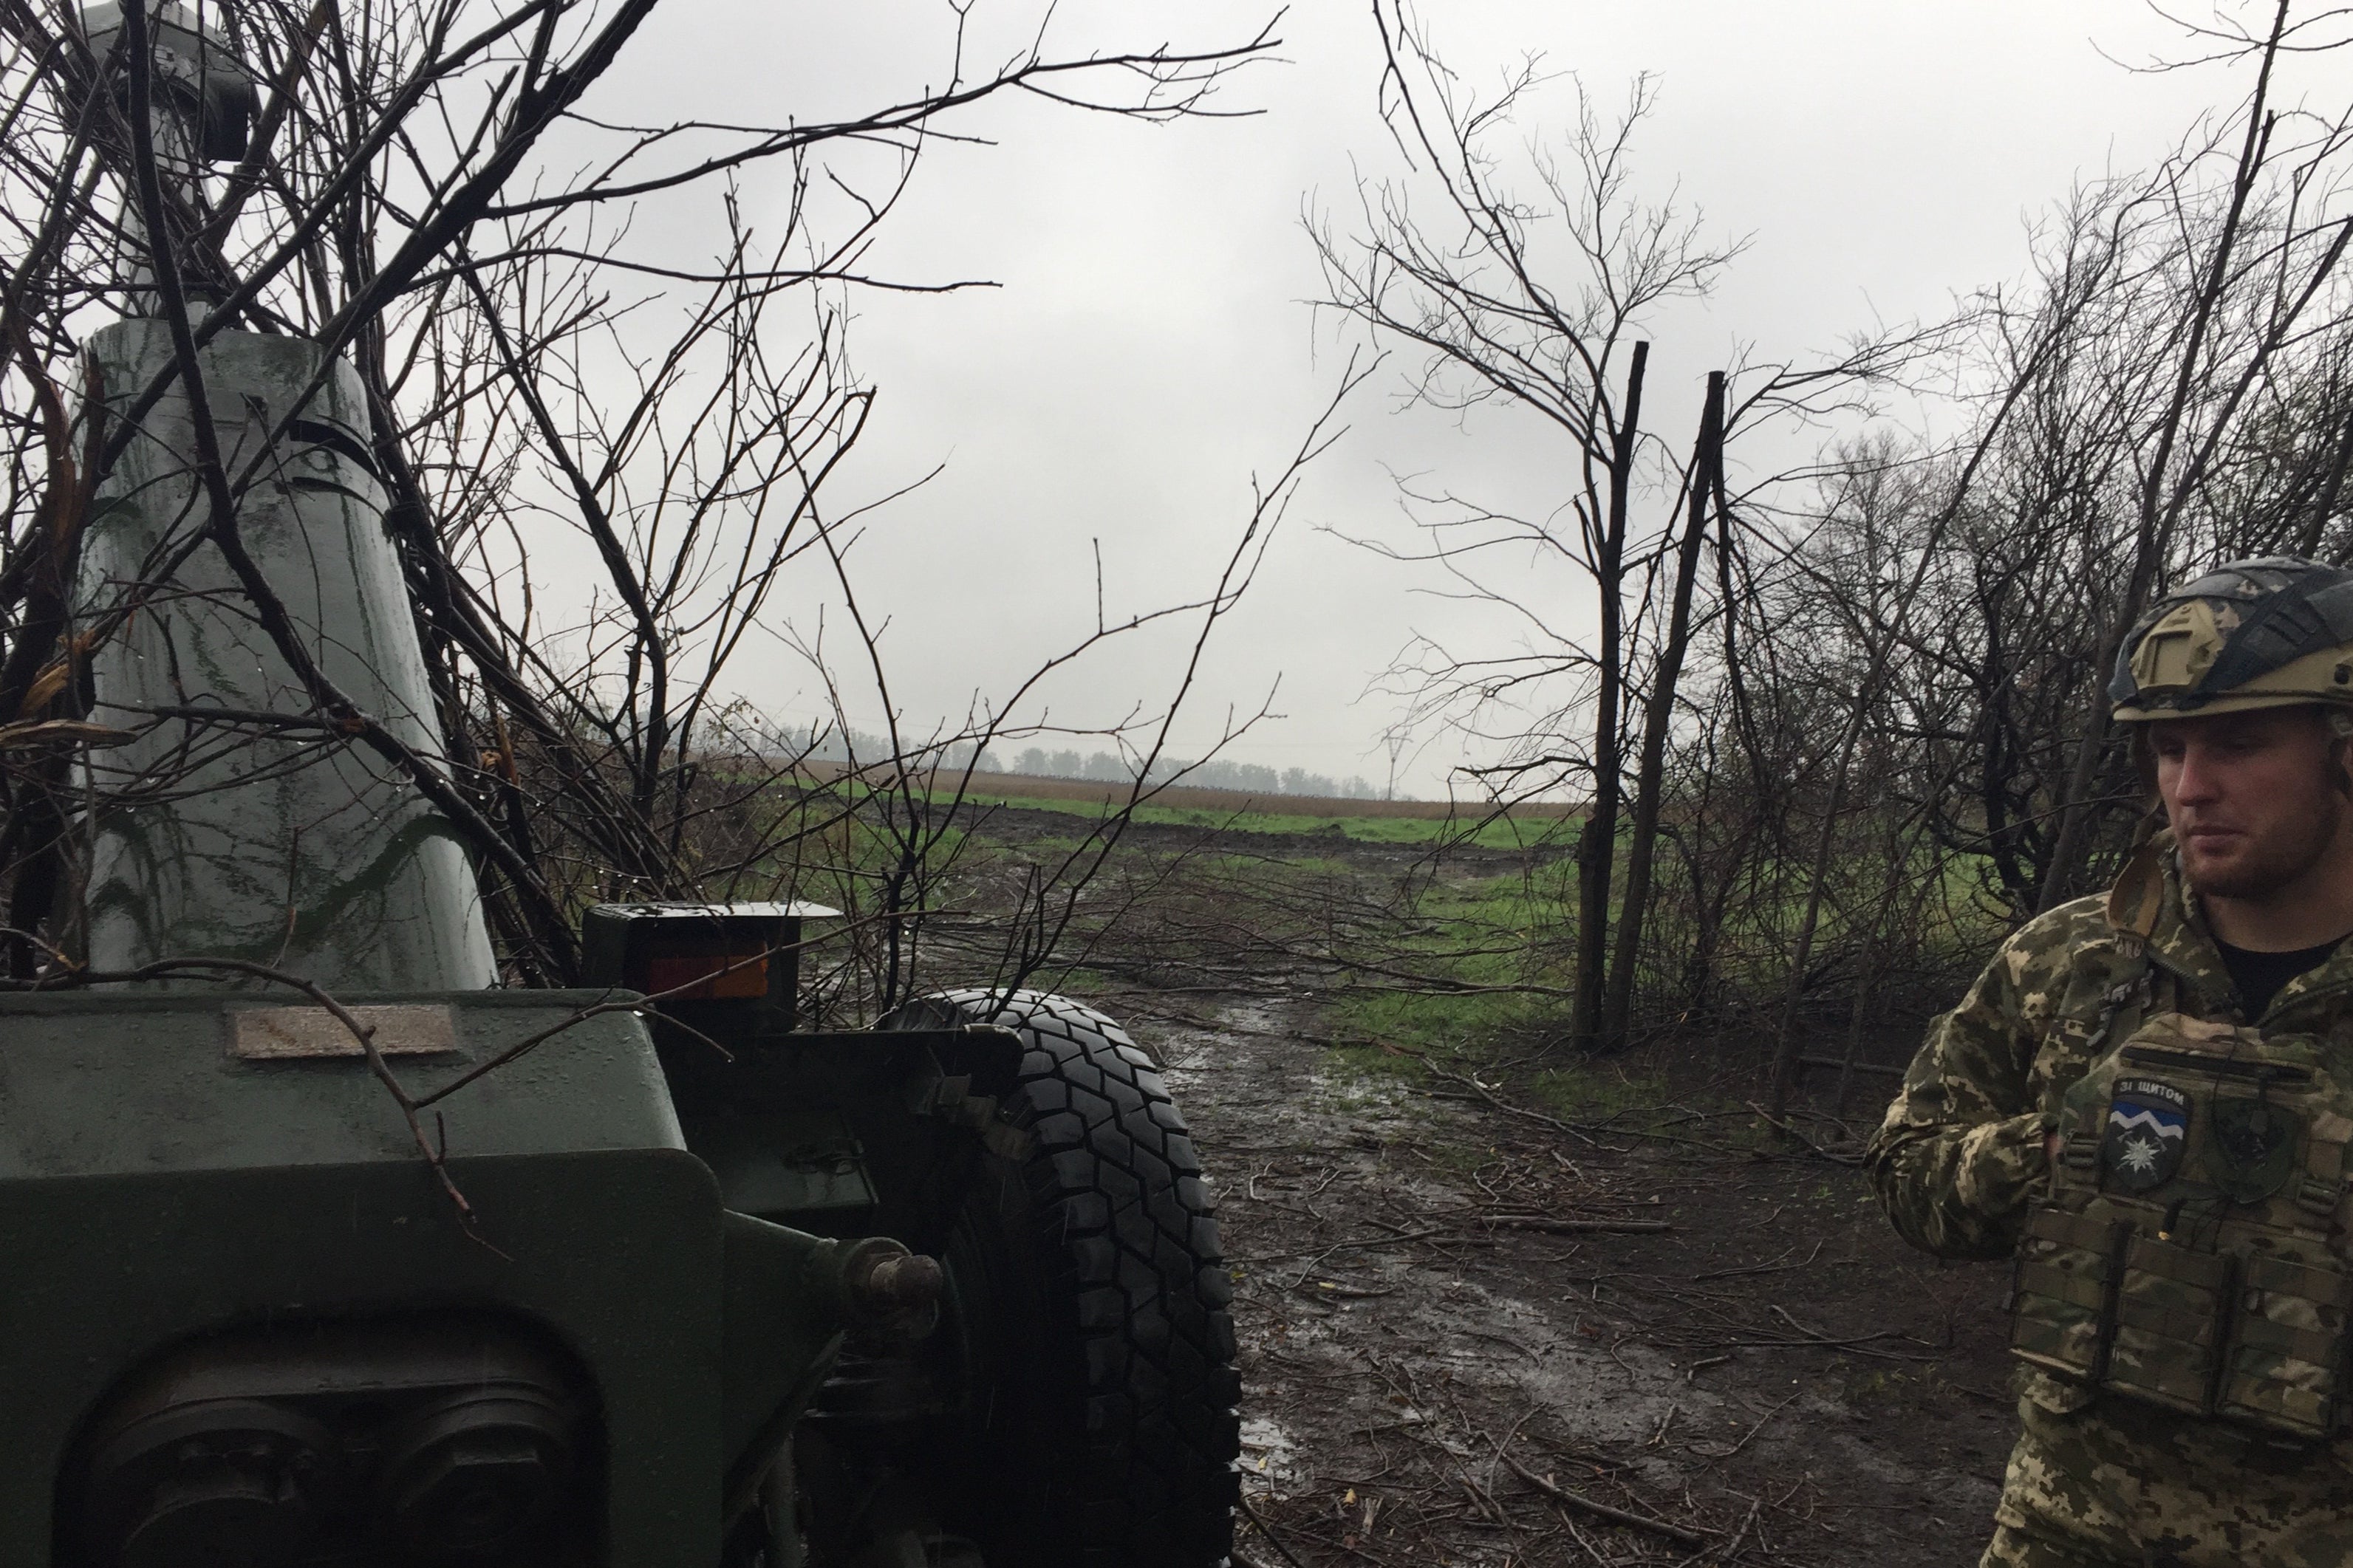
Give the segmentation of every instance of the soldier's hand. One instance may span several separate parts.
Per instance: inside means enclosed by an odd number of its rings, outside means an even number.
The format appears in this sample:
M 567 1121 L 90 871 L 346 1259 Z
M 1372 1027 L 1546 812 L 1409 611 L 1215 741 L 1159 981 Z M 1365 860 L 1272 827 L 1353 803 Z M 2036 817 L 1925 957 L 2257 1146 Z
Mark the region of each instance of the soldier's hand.
M 2063 1144 L 2063 1137 L 2057 1130 L 2045 1132 L 2043 1142 L 2047 1161 L 2054 1170 L 2058 1163 Z

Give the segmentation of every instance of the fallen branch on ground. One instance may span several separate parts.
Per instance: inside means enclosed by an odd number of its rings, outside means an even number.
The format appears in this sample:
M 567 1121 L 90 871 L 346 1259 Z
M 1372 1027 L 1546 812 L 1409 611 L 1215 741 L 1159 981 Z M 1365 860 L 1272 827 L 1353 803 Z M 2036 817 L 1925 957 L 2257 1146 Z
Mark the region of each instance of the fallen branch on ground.
M 1688 1546 L 1703 1547 L 1710 1543 L 1707 1533 L 1605 1504 L 1563 1488 L 1532 1471 L 1506 1453 L 1503 1461 L 1525 1481 L 1558 1502 L 1608 1521 L 1651 1532 Z
M 1669 1222 L 1653 1220 L 1567 1218 L 1514 1215 L 1480 1217 L 1472 1216 L 1469 1223 L 1489 1229 L 1517 1229 L 1556 1234 L 1609 1233 L 1613 1234 L 1656 1234 L 1671 1232 L 1674 1228 Z
M 1240 1511 L 1292 1568 L 1306 1568 L 1252 1506 L 1246 1493 L 1237 1493 L 1237 1501 Z

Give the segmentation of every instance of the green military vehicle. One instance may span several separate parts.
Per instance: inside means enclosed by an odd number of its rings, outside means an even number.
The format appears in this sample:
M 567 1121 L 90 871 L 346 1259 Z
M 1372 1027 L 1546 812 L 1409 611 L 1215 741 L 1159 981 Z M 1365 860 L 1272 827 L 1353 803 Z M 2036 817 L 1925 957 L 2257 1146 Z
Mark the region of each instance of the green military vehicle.
M 1149 1061 L 1100 1014 L 1054 997 L 965 993 L 919 1001 L 876 1032 L 791 1033 L 791 931 L 807 911 L 759 906 L 615 906 L 588 915 L 625 982 L 669 981 L 684 1029 L 612 1010 L 617 990 L 339 993 L 344 1013 L 237 990 L 30 994 L 0 1002 L 0 1224 L 11 1257 L 0 1382 L 15 1418 L 0 1448 L 0 1563 L 17 1568 L 461 1563 L 597 1565 L 1216 1563 L 1225 1555 L 1235 1453 L 1233 1347 L 1213 1217 L 1183 1125 Z M 350 1024 L 422 1101 L 441 1163 L 426 1161 Z M 725 995 L 748 973 L 759 995 Z
M 1105 1016 L 1055 995 L 982 989 L 923 997 L 860 1033 L 798 1028 L 798 956 L 829 912 L 802 904 L 608 904 L 584 913 L 586 989 L 501 989 L 469 858 L 413 778 L 311 725 L 288 723 L 195 755 L 173 713 L 316 714 L 322 689 L 430 752 L 429 699 L 353 373 L 302 339 L 221 330 L 192 347 L 170 279 L 140 277 L 147 308 L 89 338 L 92 413 L 125 416 L 158 384 L 87 526 L 79 590 L 90 615 L 205 521 L 204 435 L 237 480 L 237 530 L 313 669 L 296 668 L 222 551 L 195 547 L 91 661 L 90 721 L 128 736 L 89 765 L 170 788 L 109 788 L 83 823 L 82 964 L 61 985 L 0 995 L 0 1568 L 783 1568 L 790 1564 L 1208 1568 L 1227 1557 L 1238 1454 L 1233 1335 L 1212 1207 L 1185 1126 L 1152 1062 Z M 152 59 L 158 167 L 237 155 L 252 92 L 227 37 L 182 6 L 84 14 L 94 52 Z

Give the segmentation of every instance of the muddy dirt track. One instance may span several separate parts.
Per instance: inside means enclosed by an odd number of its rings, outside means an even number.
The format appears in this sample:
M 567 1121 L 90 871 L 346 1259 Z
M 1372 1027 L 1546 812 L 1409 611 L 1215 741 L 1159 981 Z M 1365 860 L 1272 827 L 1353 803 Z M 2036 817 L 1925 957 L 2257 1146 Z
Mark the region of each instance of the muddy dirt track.
M 1756 1134 L 1748 1119 L 1694 1116 L 1650 1136 L 1577 1131 L 1500 1109 L 1474 1079 L 1402 1079 L 1351 1071 L 1299 1036 L 1302 1022 L 1263 1004 L 1190 998 L 1173 1019 L 1142 995 L 1124 998 L 1144 1043 L 1162 1057 L 1220 1193 L 1224 1244 L 1234 1270 L 1244 1383 L 1244 1520 L 1237 1564 L 1798 1563 L 1967 1565 L 1982 1548 L 2012 1426 L 2000 1318 L 2005 1267 L 1945 1264 L 1910 1251 L 1890 1232 L 1854 1168 Z
M 1066 984 L 1124 1022 L 1163 1063 L 1219 1197 L 1243 1367 L 1244 1501 L 1236 1568 L 1337 1568 L 1341 1565 L 1743 1564 L 1749 1568 L 1969 1568 L 1982 1551 L 2014 1426 L 2002 1308 L 2008 1266 L 1947 1264 L 1911 1250 L 1889 1228 L 1852 1157 L 1893 1080 L 1867 1078 L 1845 1124 L 1808 1111 L 1786 1138 L 1745 1106 L 1763 1079 L 1753 1039 L 1686 1042 L 1683 1058 L 1592 1065 L 1587 1074 L 1629 1068 L 1637 1099 L 1683 1098 L 1613 1117 L 1532 1093 L 1543 1040 L 1465 1036 L 1444 1061 L 1367 1058 L 1330 1049 L 1330 1036 L 1366 1037 L 1327 1005 L 1349 997 L 1345 970 L 1316 962 L 1320 942 L 1349 922 L 1402 921 L 1399 885 L 1511 878 L 1556 860 L 1564 846 L 1484 847 L 1366 842 L 1330 820 L 1296 834 L 1137 823 L 1121 847 L 1119 911 Z M 1010 888 L 1019 861 L 1082 830 L 1071 815 L 1008 806 L 982 826 Z M 1915 1018 L 1873 1041 L 1874 1060 L 1900 1061 L 1918 1035 Z

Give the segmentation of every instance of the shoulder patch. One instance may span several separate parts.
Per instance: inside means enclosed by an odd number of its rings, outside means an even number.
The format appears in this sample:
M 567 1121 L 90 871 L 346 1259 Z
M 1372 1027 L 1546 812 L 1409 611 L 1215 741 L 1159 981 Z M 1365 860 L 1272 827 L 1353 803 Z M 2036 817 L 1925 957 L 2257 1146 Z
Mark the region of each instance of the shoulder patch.
M 2191 1107 L 2188 1095 L 2175 1086 L 2151 1079 L 2127 1077 L 2116 1081 L 2104 1129 L 2101 1159 L 2115 1184 L 2128 1192 L 2144 1192 L 2163 1184 L 2179 1170 L 2186 1145 Z

